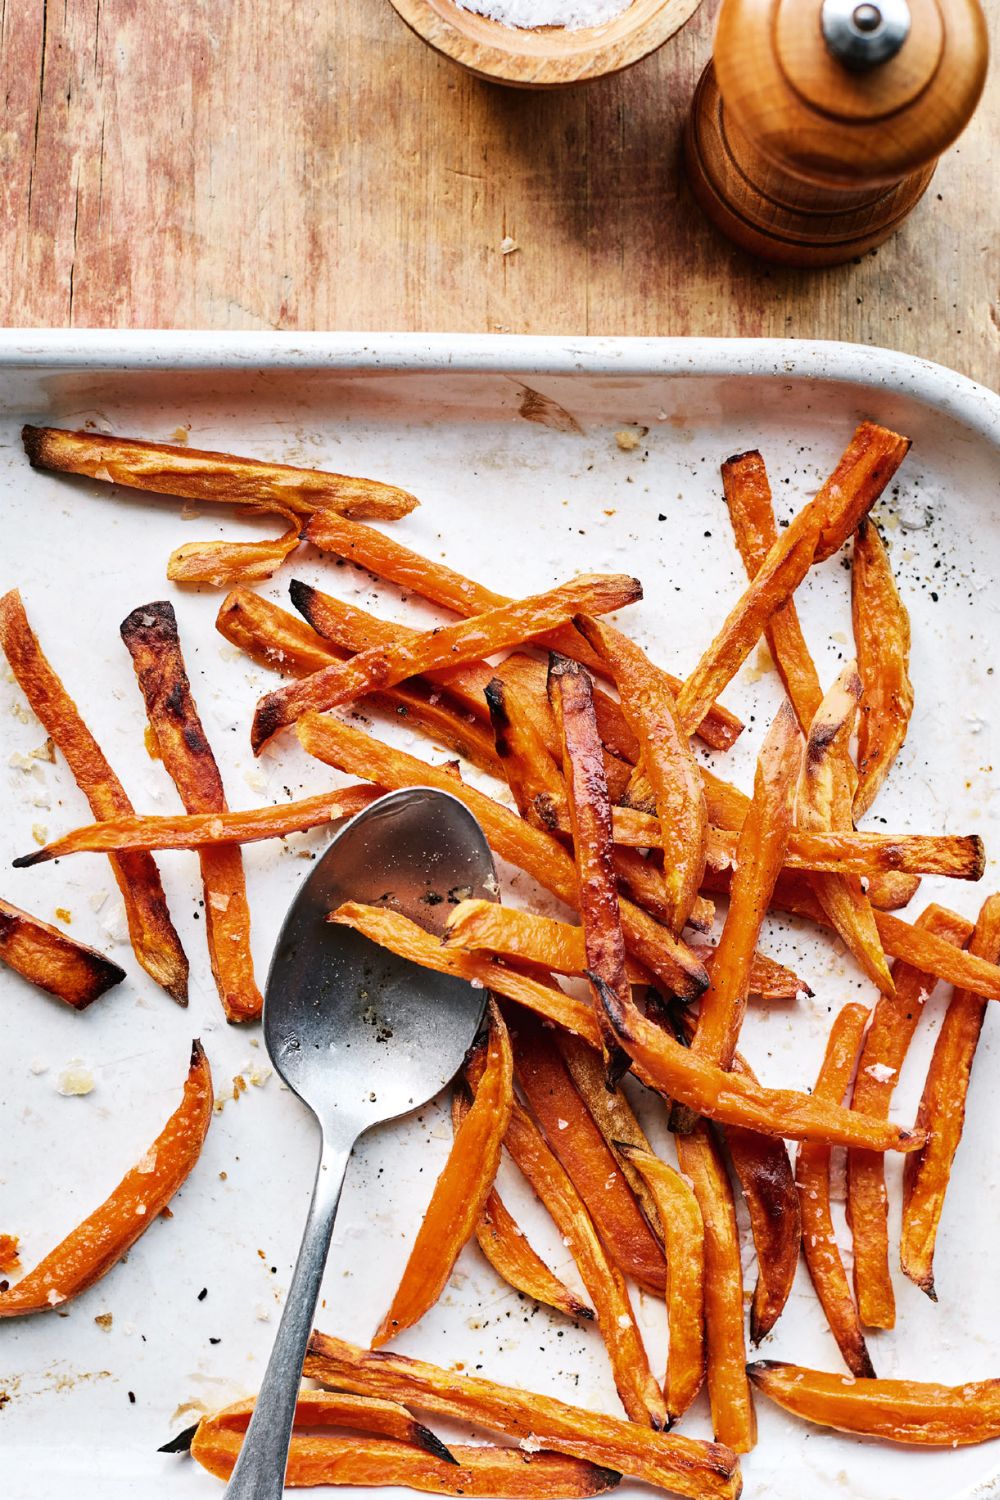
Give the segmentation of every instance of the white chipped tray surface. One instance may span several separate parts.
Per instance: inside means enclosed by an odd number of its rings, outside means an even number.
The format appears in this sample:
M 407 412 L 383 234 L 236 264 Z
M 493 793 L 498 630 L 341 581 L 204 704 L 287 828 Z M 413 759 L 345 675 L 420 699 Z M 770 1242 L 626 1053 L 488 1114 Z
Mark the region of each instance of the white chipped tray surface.
M 0 589 L 19 585 L 40 637 L 141 811 L 166 812 L 179 806 L 166 774 L 144 751 L 142 706 L 117 626 L 134 605 L 172 596 L 196 696 L 235 807 L 322 791 L 332 774 L 284 740 L 254 763 L 246 737 L 254 698 L 275 679 L 232 652 L 212 628 L 220 593 L 176 590 L 164 580 L 167 553 L 181 541 L 251 532 L 216 508 L 184 519 L 180 502 L 111 494 L 104 485 L 32 473 L 17 438 L 23 420 L 99 427 L 167 440 L 183 425 L 192 444 L 371 475 L 414 490 L 423 506 L 397 528 L 400 538 L 509 593 L 525 593 L 582 570 L 635 571 L 647 588 L 628 625 L 665 665 L 688 670 L 744 582 L 718 486 L 720 460 L 751 445 L 763 448 L 783 519 L 817 486 L 865 414 L 912 434 L 915 446 L 881 511 L 913 627 L 917 710 L 903 758 L 867 823 L 900 831 L 982 831 L 992 859 L 981 887 L 926 880 L 915 907 L 935 897 L 971 916 L 996 877 L 997 815 L 989 795 L 995 756 L 1000 401 L 945 370 L 880 351 L 788 343 L 313 336 L 0 333 Z M 217 1497 L 221 1487 L 192 1463 L 154 1450 L 199 1414 L 255 1390 L 269 1349 L 310 1192 L 315 1140 L 302 1108 L 272 1077 L 215 1116 L 201 1161 L 173 1208 L 105 1279 L 66 1311 L 0 1325 L 0 1492 L 17 1500 L 137 1496 Z M 0 1230 L 19 1233 L 29 1267 L 116 1184 L 176 1104 L 191 1036 L 203 1037 L 219 1088 L 268 1064 L 256 1030 L 224 1025 L 205 959 L 194 854 L 160 856 L 172 911 L 192 962 L 191 1008 L 184 1013 L 148 980 L 119 941 L 118 899 L 105 860 L 93 855 L 16 873 L 9 858 L 33 847 L 33 824 L 55 836 L 89 817 L 63 762 L 29 774 L 7 763 L 42 739 L 18 689 L 0 680 L 3 895 L 47 918 L 68 907 L 74 935 L 109 951 L 129 970 L 126 983 L 78 1017 L 3 971 L 4 1085 L 0 1099 Z M 898 1330 L 870 1338 L 878 1373 L 957 1381 L 1000 1374 L 1000 1150 L 993 1125 L 1000 1055 L 991 1014 L 976 1063 L 969 1116 L 937 1253 L 938 1306 L 897 1278 Z M 365 1343 L 385 1308 L 451 1133 L 441 1102 L 363 1143 L 351 1167 L 324 1287 L 320 1327 Z M 470 1248 L 441 1301 L 399 1348 L 608 1411 L 620 1411 L 599 1337 L 513 1295 Z M 809 1428 L 759 1400 L 760 1446 L 744 1463 L 747 1496 L 779 1500 L 943 1500 L 1000 1495 L 998 1445 L 940 1453 L 882 1447 Z M 769 922 L 763 946 L 810 979 L 815 1001 L 750 1011 L 745 1049 L 767 1082 L 811 1084 L 832 1010 L 870 991 L 847 960 L 806 930 Z M 283 911 L 326 836 L 320 831 L 246 849 L 255 957 L 262 980 Z M 799 591 L 804 628 L 826 682 L 851 650 L 847 576 L 833 559 Z M 361 574 L 303 550 L 261 592 L 283 604 L 296 575 L 401 620 L 431 617 Z M 788 1307 L 761 1355 L 842 1368 L 801 1266 Z M 724 695 L 749 726 L 725 765 L 743 786 L 778 693 L 776 678 L 752 667 Z M 912 1118 L 942 1001 L 932 1000 L 898 1089 L 896 1115 Z M 503 1188 L 544 1254 L 572 1282 L 567 1253 L 505 1174 Z M 583 431 L 559 432 L 520 416 L 524 385 L 561 404 Z M 56 1076 L 76 1056 L 91 1066 L 97 1085 L 87 1098 L 61 1098 Z M 663 1311 L 645 1294 L 636 1301 L 656 1369 L 663 1368 Z M 614 434 L 624 426 L 649 427 L 635 452 L 620 451 Z M 682 1430 L 709 1436 L 703 1397 Z M 530 899 L 525 878 L 507 882 L 507 899 Z M 889 1164 L 895 1229 L 899 1161 Z

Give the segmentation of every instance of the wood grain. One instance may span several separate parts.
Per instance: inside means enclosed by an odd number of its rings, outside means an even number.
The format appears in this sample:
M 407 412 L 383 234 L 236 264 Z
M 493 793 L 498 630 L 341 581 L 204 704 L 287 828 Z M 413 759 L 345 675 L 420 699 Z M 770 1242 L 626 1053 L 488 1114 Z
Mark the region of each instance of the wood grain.
M 763 268 L 718 238 L 704 223 L 681 176 L 678 150 L 688 103 L 711 46 L 712 0 L 658 53 L 624 74 L 553 93 L 514 92 L 476 80 L 420 43 L 385 0 L 187 0 L 183 6 L 152 6 L 141 0 L 0 0 L 0 45 L 4 100 L 0 186 L 0 322 L 10 325 L 260 328 L 421 329 L 566 333 L 761 335 L 845 339 L 906 349 L 1000 386 L 1000 198 L 991 190 L 1000 117 L 1000 89 L 993 74 L 972 127 L 945 156 L 929 191 L 897 237 L 856 264 L 815 274 Z M 987 0 L 994 47 L 1000 33 L 1000 0 Z M 509 234 L 521 248 L 504 257 L 499 244 Z

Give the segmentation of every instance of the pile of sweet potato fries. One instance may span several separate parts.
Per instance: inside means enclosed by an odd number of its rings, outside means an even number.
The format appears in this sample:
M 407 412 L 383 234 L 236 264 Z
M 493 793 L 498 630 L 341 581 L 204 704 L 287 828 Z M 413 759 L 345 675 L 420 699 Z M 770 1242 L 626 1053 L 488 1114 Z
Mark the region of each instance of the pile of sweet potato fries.
M 573 922 L 475 899 L 454 905 L 443 941 L 391 908 L 346 903 L 329 916 L 404 958 L 487 988 L 489 1020 L 453 1097 L 454 1140 L 396 1292 L 366 1351 L 316 1332 L 304 1372 L 328 1389 L 301 1391 L 287 1484 L 403 1485 L 446 1495 L 567 1497 L 600 1494 L 626 1475 L 689 1498 L 739 1496 L 739 1458 L 756 1443 L 754 1390 L 817 1425 L 902 1443 L 950 1446 L 1000 1437 L 1000 1380 L 950 1387 L 876 1377 L 863 1329 L 894 1326 L 884 1152 L 905 1152 L 900 1258 L 905 1275 L 934 1299 L 933 1255 L 987 1001 L 1000 999 L 1000 895 L 987 899 L 975 924 L 933 903 L 913 921 L 901 916 L 925 873 L 978 881 L 985 866 L 979 837 L 858 831 L 903 746 L 911 717 L 910 626 L 872 510 L 906 456 L 908 439 L 864 421 L 822 489 L 780 530 L 761 454 L 743 453 L 722 465 L 723 493 L 748 585 L 686 678 L 662 668 L 608 618 L 643 596 L 636 578 L 581 575 L 527 599 L 507 599 L 364 523 L 401 517 L 417 502 L 403 491 L 372 481 L 99 434 L 25 429 L 32 464 L 179 498 L 226 502 L 279 515 L 288 529 L 274 542 L 192 544 L 171 554 L 168 577 L 230 587 L 216 624 L 228 642 L 286 678 L 256 704 L 250 733 L 254 750 L 293 732 L 311 756 L 359 781 L 285 805 L 232 812 L 192 695 L 171 604 L 138 606 L 121 625 L 148 718 L 148 742 L 178 787 L 185 815 L 138 816 L 32 631 L 16 590 L 0 599 L 0 644 L 32 709 L 68 763 L 97 820 L 14 862 L 22 867 L 88 850 L 107 854 L 122 892 L 136 961 L 183 1005 L 189 964 L 171 922 L 153 853 L 185 847 L 200 854 L 210 962 L 227 1019 L 244 1023 L 260 1015 L 240 846 L 349 817 L 387 790 L 424 784 L 450 791 L 478 817 L 496 854 L 562 901 Z M 627 1421 L 398 1356 L 381 1347 L 427 1314 L 472 1238 L 505 1283 L 562 1314 L 597 1325 Z M 0 1317 L 46 1310 L 85 1290 L 125 1252 L 193 1168 L 213 1111 L 209 1064 L 196 1043 L 183 1099 L 161 1136 L 105 1204 L 13 1288 L 0 1287 Z M 738 1050 L 748 1004 L 809 994 L 808 983 L 758 948 L 769 911 L 802 915 L 844 944 L 876 990 L 871 1007 L 851 1001 L 834 1017 L 819 1077 L 794 1090 L 760 1082 Z M 302 539 L 451 614 L 429 631 L 403 627 L 293 580 L 294 616 L 245 587 L 272 574 Z M 757 1345 L 782 1315 L 801 1250 L 848 1375 L 749 1359 L 736 1193 L 744 1197 L 758 1265 L 748 1336 Z M 124 976 L 115 964 L 0 901 L 0 958 L 80 1011 Z M 722 755 L 744 728 L 718 699 L 760 642 L 765 640 L 787 695 L 763 739 L 750 795 L 695 758 L 692 736 Z M 820 682 L 793 600 L 808 571 L 849 544 L 855 654 L 831 685 Z M 494 1186 L 504 1150 L 543 1204 L 574 1261 L 585 1295 L 566 1287 L 528 1242 Z M 913 1126 L 890 1120 L 893 1089 L 928 995 L 940 979 L 954 986 Z M 383 742 L 332 712 L 363 700 L 507 787 L 517 811 L 464 780 L 457 761 L 434 765 Z M 221 1478 L 231 1473 L 253 1406 L 247 1401 L 204 1420 L 177 1443 Z M 652 1370 L 632 1308 L 629 1281 L 665 1300 L 670 1338 L 663 1381 Z M 676 1144 L 677 1168 L 653 1151 L 621 1085 L 628 1072 L 658 1098 Z M 831 1152 L 846 1147 L 853 1286 L 836 1240 L 831 1209 Z M 516 1445 L 445 1446 L 410 1409 L 505 1433 Z M 671 1431 L 706 1385 L 715 1442 Z M 718 896 L 727 903 L 717 942 L 710 941 Z

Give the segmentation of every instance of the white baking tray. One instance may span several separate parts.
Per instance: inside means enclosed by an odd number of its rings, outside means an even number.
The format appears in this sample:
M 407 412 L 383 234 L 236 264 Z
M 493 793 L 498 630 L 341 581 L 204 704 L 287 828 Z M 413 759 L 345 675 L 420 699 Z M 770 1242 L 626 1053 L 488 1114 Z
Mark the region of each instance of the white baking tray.
M 907 747 L 871 821 L 901 831 L 981 831 L 995 855 L 997 589 L 1000 584 L 1000 400 L 928 362 L 867 348 L 789 342 L 6 332 L 0 336 L 0 589 L 18 584 L 43 643 L 140 808 L 160 813 L 178 806 L 171 783 L 143 749 L 141 704 L 117 625 L 133 606 L 164 596 L 175 600 L 193 687 L 235 807 L 322 790 L 332 774 L 283 741 L 254 763 L 246 737 L 254 699 L 273 679 L 233 653 L 212 629 L 220 594 L 168 586 L 164 561 L 178 542 L 247 531 L 237 517 L 30 471 L 17 436 L 22 421 L 98 427 L 168 440 L 183 427 L 194 444 L 372 475 L 415 491 L 423 506 L 397 528 L 401 538 L 510 593 L 529 592 L 584 569 L 635 571 L 647 589 L 629 624 L 665 664 L 688 670 L 744 582 L 718 487 L 720 460 L 752 445 L 764 449 L 782 518 L 798 507 L 832 466 L 859 418 L 867 415 L 913 435 L 913 451 L 880 509 L 913 623 L 917 707 Z M 173 1209 L 98 1286 L 60 1313 L 0 1325 L 0 1492 L 17 1500 L 115 1500 L 128 1496 L 212 1497 L 220 1486 L 188 1460 L 158 1455 L 156 1447 L 201 1413 L 256 1389 L 270 1345 L 310 1192 L 315 1141 L 301 1106 L 271 1078 L 216 1115 L 202 1159 Z M 150 1141 L 177 1100 L 191 1036 L 203 1037 L 219 1087 L 267 1062 L 253 1029 L 224 1025 L 204 953 L 196 859 L 187 852 L 160 856 L 173 912 L 192 961 L 192 1004 L 184 1013 L 151 984 L 122 944 L 118 900 L 105 861 L 93 855 L 16 873 L 8 859 L 33 847 L 33 824 L 54 835 L 89 819 L 86 805 L 61 761 L 28 774 L 7 763 L 42 738 L 6 675 L 0 682 L 3 895 L 51 920 L 57 905 L 72 912 L 72 934 L 114 953 L 129 979 L 80 1016 L 1 973 L 0 1230 L 19 1233 L 28 1267 L 101 1200 Z M 993 1123 L 1000 1059 L 992 1015 L 977 1058 L 968 1120 L 937 1254 L 938 1306 L 900 1281 L 898 1330 L 870 1338 L 878 1372 L 953 1381 L 1000 1374 L 1000 1146 Z M 324 1288 L 320 1327 L 365 1342 L 385 1308 L 451 1133 L 442 1103 L 367 1140 L 352 1163 Z M 599 1337 L 515 1297 L 469 1248 L 444 1297 L 399 1348 L 611 1411 L 619 1409 Z M 746 1495 L 774 1500 L 943 1500 L 1000 1495 L 998 1446 L 936 1453 L 883 1447 L 808 1428 L 760 1401 L 760 1447 L 745 1461 Z M 811 1084 L 832 1009 L 869 991 L 848 960 L 802 928 L 769 923 L 764 946 L 810 979 L 815 1001 L 751 1011 L 745 1048 L 766 1081 Z M 247 849 L 254 951 L 262 980 L 282 916 L 323 833 Z M 802 621 L 825 681 L 849 653 L 848 578 L 835 558 L 800 590 Z M 359 573 L 303 550 L 262 592 L 282 602 L 295 575 L 405 620 L 422 613 Z M 764 1355 L 841 1368 L 803 1270 Z M 725 696 L 749 727 L 726 764 L 744 785 L 779 689 L 750 663 Z M 932 1001 L 898 1090 L 898 1115 L 912 1117 L 942 1000 Z M 997 875 L 993 858 L 980 888 L 926 881 L 916 906 L 935 896 L 972 916 Z M 561 1274 L 574 1279 L 565 1250 L 507 1178 L 504 1191 Z M 97 1085 L 86 1098 L 61 1098 L 55 1078 L 74 1056 L 91 1065 Z M 638 1305 L 657 1369 L 664 1345 L 662 1310 L 647 1296 Z M 615 431 L 643 428 L 638 449 L 621 452 Z M 709 1435 L 703 1399 L 682 1430 Z M 524 878 L 507 883 L 507 900 L 532 896 Z M 899 1160 L 889 1163 L 897 1219 Z

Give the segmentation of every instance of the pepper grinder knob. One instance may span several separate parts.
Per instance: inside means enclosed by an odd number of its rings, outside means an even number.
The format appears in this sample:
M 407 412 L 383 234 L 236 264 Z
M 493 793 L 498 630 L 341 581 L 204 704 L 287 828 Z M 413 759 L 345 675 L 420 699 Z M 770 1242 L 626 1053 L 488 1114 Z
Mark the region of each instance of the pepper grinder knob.
M 765 259 L 805 268 L 839 264 L 875 246 L 892 234 L 926 190 L 940 154 L 957 138 L 972 116 L 985 82 L 988 48 L 985 18 L 977 0 L 748 0 L 722 0 L 713 58 L 698 84 L 686 134 L 687 167 L 692 190 L 711 221 L 741 247 Z

